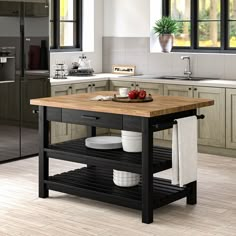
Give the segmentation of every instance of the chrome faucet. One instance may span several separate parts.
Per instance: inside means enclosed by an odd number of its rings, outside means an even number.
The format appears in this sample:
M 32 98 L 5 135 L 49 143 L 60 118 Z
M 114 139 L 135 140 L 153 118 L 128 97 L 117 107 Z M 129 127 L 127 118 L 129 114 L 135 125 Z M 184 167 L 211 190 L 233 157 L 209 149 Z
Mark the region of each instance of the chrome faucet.
M 187 68 L 185 68 L 184 73 L 184 75 L 186 75 L 188 79 L 191 79 L 192 72 L 191 71 L 191 64 L 190 57 L 188 56 L 181 56 L 181 59 L 184 60 L 188 60 Z

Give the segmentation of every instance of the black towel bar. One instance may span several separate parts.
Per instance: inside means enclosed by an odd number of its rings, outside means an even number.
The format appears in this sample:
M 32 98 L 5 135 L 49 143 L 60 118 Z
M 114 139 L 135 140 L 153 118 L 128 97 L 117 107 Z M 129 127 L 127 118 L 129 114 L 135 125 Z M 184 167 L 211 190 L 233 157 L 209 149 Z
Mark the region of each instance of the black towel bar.
M 204 119 L 205 117 L 205 115 L 201 114 L 203 115 L 196 115 L 197 119 Z M 177 124 L 177 121 L 175 120 L 174 119 L 173 124 Z

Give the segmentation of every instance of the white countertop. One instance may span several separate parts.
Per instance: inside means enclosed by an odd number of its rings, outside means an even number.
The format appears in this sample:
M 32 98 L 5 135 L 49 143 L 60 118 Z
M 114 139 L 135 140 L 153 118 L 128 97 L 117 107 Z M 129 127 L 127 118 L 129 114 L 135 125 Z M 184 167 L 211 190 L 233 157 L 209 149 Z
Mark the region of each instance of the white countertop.
M 57 85 L 70 84 L 84 82 L 100 81 L 106 79 L 111 79 L 115 78 L 117 79 L 121 77 L 127 77 L 127 75 L 123 75 L 107 73 L 102 73 L 98 74 L 94 74 L 93 76 L 67 76 L 67 79 L 56 79 L 50 78 L 50 81 L 51 85 Z
M 128 81 L 144 82 L 155 83 L 169 84 L 184 85 L 196 86 L 213 87 L 232 88 L 236 88 L 236 80 L 228 80 L 214 79 L 197 81 L 183 80 L 158 79 L 154 79 L 155 75 L 147 75 L 131 76 L 115 74 L 107 73 L 99 73 L 101 74 L 96 74 L 92 76 L 83 76 L 79 77 L 75 76 L 68 76 L 67 79 L 54 79 L 50 78 L 50 81 L 51 85 L 56 85 L 71 84 L 75 83 L 86 82 L 101 81 L 105 79 L 113 80 Z

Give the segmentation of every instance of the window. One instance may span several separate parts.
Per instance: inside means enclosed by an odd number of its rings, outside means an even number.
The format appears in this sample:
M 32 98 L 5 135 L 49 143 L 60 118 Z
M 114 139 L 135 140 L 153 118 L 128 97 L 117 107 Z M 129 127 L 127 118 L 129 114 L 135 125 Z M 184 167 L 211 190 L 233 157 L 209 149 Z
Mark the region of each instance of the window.
M 163 15 L 170 16 L 177 21 L 179 28 L 179 32 L 176 34 L 175 39 L 174 50 L 189 50 L 220 51 L 236 49 L 236 0 L 163 0 Z
M 51 0 L 51 4 L 50 6 L 51 10 L 50 15 L 50 44 L 51 42 L 50 48 L 57 50 L 69 50 L 67 49 L 74 50 L 82 50 L 82 0 Z

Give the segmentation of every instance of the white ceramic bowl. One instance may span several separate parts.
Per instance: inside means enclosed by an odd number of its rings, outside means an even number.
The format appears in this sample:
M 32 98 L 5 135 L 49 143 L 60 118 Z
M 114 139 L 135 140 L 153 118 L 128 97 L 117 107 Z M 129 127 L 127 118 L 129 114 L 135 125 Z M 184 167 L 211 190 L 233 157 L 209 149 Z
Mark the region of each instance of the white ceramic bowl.
M 142 136 L 142 133 L 138 132 L 135 132 L 122 130 L 121 133 L 122 136 L 134 137 L 138 137 Z
M 141 137 L 137 138 L 131 137 L 123 137 L 122 135 L 122 146 L 124 151 L 127 152 L 137 153 L 138 152 L 142 152 L 142 139 Z
M 140 181 L 140 175 L 135 173 L 121 171 L 115 170 L 113 170 L 113 180 L 114 184 L 120 187 L 132 187 L 138 185 Z
M 140 175 L 135 173 L 127 172 L 123 171 L 113 170 L 113 176 L 115 176 L 121 178 L 140 178 Z

